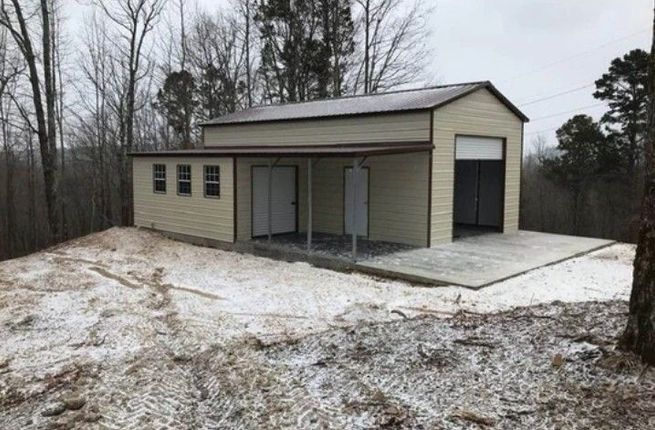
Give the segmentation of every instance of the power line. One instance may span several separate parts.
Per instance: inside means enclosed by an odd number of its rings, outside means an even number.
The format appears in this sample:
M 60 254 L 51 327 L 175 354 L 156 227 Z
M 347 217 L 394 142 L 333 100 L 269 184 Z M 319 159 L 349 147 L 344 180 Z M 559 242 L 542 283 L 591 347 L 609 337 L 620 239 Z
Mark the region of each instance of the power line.
M 528 75 L 542 71 L 560 64 L 589 54 L 610 45 L 633 37 L 651 31 L 650 29 L 644 29 L 604 43 L 595 47 L 561 59 L 543 65 L 536 68 L 514 76 L 504 80 L 499 81 L 499 83 L 506 83 Z
M 548 91 L 542 91 L 530 94 L 523 97 L 517 100 L 518 104 L 532 101 L 533 99 L 541 97 L 546 97 L 555 92 L 563 91 L 567 90 L 572 87 L 577 87 L 583 85 L 593 85 L 588 78 L 584 80 L 575 82 L 567 85 L 555 87 Z
M 532 122 L 544 119 L 555 117 L 561 115 L 578 112 L 582 110 L 597 107 L 605 104 L 603 103 L 599 103 L 597 104 L 580 107 L 576 109 L 571 110 L 557 113 L 529 120 Z M 526 136 L 536 134 L 543 133 L 559 129 L 562 126 L 556 126 L 558 127 L 553 127 L 536 131 L 528 132 L 530 133 L 525 133 Z
M 569 94 L 588 88 L 593 86 L 596 84 L 589 84 L 572 89 L 544 97 L 532 100 L 525 103 L 520 104 L 517 106 L 526 106 L 530 105 L 555 98 L 560 96 Z
M 525 136 L 529 136 L 530 135 L 543 133 L 556 130 L 560 128 L 561 127 L 554 127 L 550 128 L 536 131 L 528 132 L 530 133 L 525 133 Z
M 578 112 L 582 110 L 589 109 L 601 106 L 605 106 L 605 103 L 596 103 L 596 104 L 585 106 L 579 107 L 571 110 L 555 113 L 549 115 L 531 119 L 531 122 L 535 122 L 541 120 L 550 118 L 566 114 Z

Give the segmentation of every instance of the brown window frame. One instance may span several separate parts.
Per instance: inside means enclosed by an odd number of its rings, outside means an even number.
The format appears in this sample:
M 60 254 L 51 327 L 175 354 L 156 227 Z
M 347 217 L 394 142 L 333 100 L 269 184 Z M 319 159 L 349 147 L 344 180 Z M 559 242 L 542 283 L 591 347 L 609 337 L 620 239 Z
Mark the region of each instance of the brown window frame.
M 167 171 L 166 164 L 162 163 L 153 163 L 152 167 L 153 183 L 153 193 L 160 194 L 166 194 L 167 190 L 167 184 L 166 179 Z M 163 167 L 163 178 L 158 177 L 157 173 L 162 173 L 162 171 L 158 171 L 157 167 Z M 157 182 L 163 183 L 163 190 L 157 190 Z
M 188 197 L 192 195 L 192 166 L 189 164 L 177 164 L 176 173 L 177 171 L 177 196 L 183 196 Z M 184 193 L 180 191 L 180 187 L 181 183 L 188 183 L 189 187 L 189 193 Z M 188 174 L 188 178 L 181 178 L 181 168 L 188 168 Z M 187 172 L 184 172 L 185 177 Z
M 206 198 L 221 199 L 221 193 L 220 170 L 220 165 L 203 165 L 203 181 L 204 197 Z M 214 184 L 218 186 L 218 195 L 211 195 L 207 194 L 207 184 Z M 217 180 L 208 181 L 208 168 L 215 168 L 216 172 Z

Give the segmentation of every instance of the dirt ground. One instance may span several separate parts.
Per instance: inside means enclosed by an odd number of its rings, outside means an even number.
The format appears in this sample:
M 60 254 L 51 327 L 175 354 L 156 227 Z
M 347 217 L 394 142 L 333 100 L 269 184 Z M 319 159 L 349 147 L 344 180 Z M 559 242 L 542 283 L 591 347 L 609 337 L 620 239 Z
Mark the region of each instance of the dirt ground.
M 615 337 L 624 326 L 632 248 L 622 245 L 531 273 L 478 293 L 456 288 L 424 288 L 275 261 L 187 245 L 134 229 L 112 229 L 21 259 L 0 263 L 0 428 L 161 429 L 288 428 L 652 428 L 655 424 L 655 373 L 631 357 L 614 351 Z M 518 308 L 513 307 L 559 300 L 554 303 Z

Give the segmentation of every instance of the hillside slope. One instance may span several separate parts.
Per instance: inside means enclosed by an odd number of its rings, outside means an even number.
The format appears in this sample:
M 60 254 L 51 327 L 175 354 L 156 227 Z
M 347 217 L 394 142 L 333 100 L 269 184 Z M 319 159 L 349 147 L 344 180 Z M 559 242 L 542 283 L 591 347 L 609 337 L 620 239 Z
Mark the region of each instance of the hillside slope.
M 466 334 L 449 332 L 464 315 L 477 327 L 495 327 L 504 317 L 475 315 L 557 300 L 566 302 L 609 301 L 606 305 L 552 305 L 539 308 L 549 317 L 532 317 L 529 310 L 515 318 L 538 322 L 572 310 L 607 316 L 597 330 L 603 339 L 591 349 L 607 348 L 621 322 L 630 286 L 633 247 L 619 244 L 573 260 L 537 270 L 477 292 L 456 287 L 428 288 L 315 268 L 303 263 L 288 263 L 179 243 L 144 230 L 112 228 L 23 258 L 0 263 L 0 428 L 39 428 L 46 424 L 88 428 L 159 428 L 166 425 L 173 428 L 253 427 L 322 425 L 329 421 L 337 427 L 375 425 L 381 416 L 372 409 L 399 408 L 399 425 L 411 427 L 422 421 L 458 426 L 454 406 L 427 415 L 419 411 L 436 407 L 424 391 L 397 387 L 414 368 L 401 366 L 387 378 L 389 363 L 421 360 L 443 347 L 459 349 L 452 355 L 465 357 L 459 375 L 478 359 L 468 353 L 470 345 L 444 342 Z M 490 331 L 498 369 L 516 365 L 522 353 L 500 338 L 530 340 L 533 322 Z M 569 350 L 552 339 L 563 326 L 539 328 L 544 344 L 539 348 L 543 373 L 555 352 Z M 365 382 L 373 401 L 351 404 L 347 392 L 329 382 L 351 380 L 355 387 Z M 370 354 L 385 356 L 386 364 L 367 363 L 371 379 L 345 372 Z M 572 322 L 571 330 L 591 330 L 603 317 L 597 316 Z M 456 383 L 436 368 L 434 390 L 443 391 L 443 384 Z M 342 369 L 338 374 L 318 372 L 307 380 L 307 369 L 331 369 L 331 359 Z M 434 330 L 434 337 L 419 348 L 415 334 L 420 325 L 422 334 Z M 368 338 L 362 327 L 382 327 L 385 334 Z M 326 339 L 349 349 L 335 355 Z M 377 350 L 357 349 L 361 342 L 378 344 Z M 292 344 L 302 337 L 301 345 L 312 344 L 312 352 Z M 483 410 L 499 419 L 494 406 Z M 475 390 L 474 378 L 464 385 Z M 359 398 L 364 394 L 354 390 L 350 395 Z M 408 339 L 402 347 L 399 337 Z

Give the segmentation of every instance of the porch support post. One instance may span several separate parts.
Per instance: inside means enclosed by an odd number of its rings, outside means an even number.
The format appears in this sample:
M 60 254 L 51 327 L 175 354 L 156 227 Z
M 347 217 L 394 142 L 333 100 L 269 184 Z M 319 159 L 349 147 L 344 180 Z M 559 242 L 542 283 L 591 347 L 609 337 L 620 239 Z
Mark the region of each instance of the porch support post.
M 357 228 L 356 224 L 357 216 L 357 198 L 356 194 L 357 190 L 357 182 L 359 165 L 359 161 L 357 157 L 353 157 L 353 163 L 351 179 L 351 197 L 352 201 L 351 220 L 352 248 L 352 258 L 355 262 L 357 258 Z
M 307 204 L 308 208 L 307 225 L 307 252 L 311 251 L 312 241 L 312 224 L 313 220 L 312 189 L 312 170 L 313 160 L 310 158 L 308 158 L 307 163 L 307 170 L 308 168 L 307 177 Z
M 268 176 L 267 199 L 267 216 L 268 242 L 270 243 L 272 240 L 272 168 L 273 166 L 271 158 L 268 161 Z

